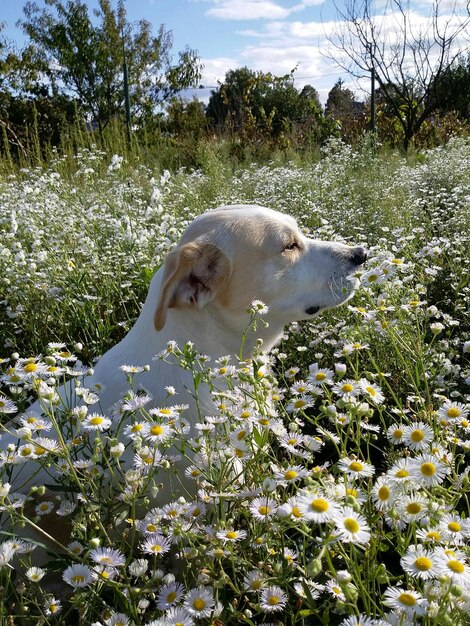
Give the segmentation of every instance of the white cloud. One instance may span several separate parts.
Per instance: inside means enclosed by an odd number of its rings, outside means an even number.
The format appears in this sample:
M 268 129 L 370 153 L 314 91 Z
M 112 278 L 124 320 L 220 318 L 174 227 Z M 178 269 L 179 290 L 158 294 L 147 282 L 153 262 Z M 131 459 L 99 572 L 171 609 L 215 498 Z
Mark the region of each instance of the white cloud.
M 206 15 L 220 19 L 227 20 L 282 19 L 290 14 L 291 10 L 283 7 L 279 4 L 270 0 L 211 0 L 215 6 L 207 11 Z

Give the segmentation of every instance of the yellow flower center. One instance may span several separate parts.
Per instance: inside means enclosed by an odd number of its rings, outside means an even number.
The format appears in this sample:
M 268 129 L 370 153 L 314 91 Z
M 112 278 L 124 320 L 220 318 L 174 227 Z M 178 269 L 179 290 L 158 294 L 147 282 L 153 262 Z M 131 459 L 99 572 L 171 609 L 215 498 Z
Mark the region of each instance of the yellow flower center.
M 294 470 L 289 470 L 284 474 L 284 478 L 287 480 L 291 480 L 295 479 L 298 475 L 298 473 Z
M 278 596 L 272 595 L 274 596 L 270 596 L 268 600 L 268 604 L 271 606 L 276 606 L 279 604 L 280 600 Z
M 363 464 L 362 463 L 357 461 L 354 461 L 350 463 L 349 468 L 352 471 L 358 472 L 363 470 L 364 468 Z
M 360 528 L 359 524 L 356 519 L 352 518 L 346 518 L 344 521 L 344 526 L 348 531 L 352 533 L 356 533 L 358 532 Z
M 327 378 L 327 375 L 323 372 L 318 372 L 315 376 L 315 380 L 320 381 L 322 381 Z
M 374 397 L 378 394 L 377 393 L 376 390 L 372 387 L 370 386 L 366 386 L 365 389 L 368 394 Z
M 205 608 L 206 604 L 205 600 L 202 598 L 198 598 L 193 601 L 193 608 L 197 611 L 201 611 Z
M 271 510 L 272 509 L 268 506 L 266 505 L 262 505 L 258 508 L 258 512 L 262 515 L 268 515 Z
M 414 515 L 419 513 L 422 509 L 422 505 L 416 502 L 412 502 L 407 505 L 406 509 L 407 513 Z
M 349 393 L 353 391 L 354 390 L 354 386 L 349 383 L 344 383 L 341 388 L 344 393 Z
M 240 416 L 242 419 L 246 419 L 250 417 L 251 413 L 248 411 L 243 411 L 240 415 Z
M 396 472 L 395 477 L 400 478 L 404 478 L 409 476 L 410 475 L 409 471 L 403 468 L 401 469 L 400 469 Z
M 378 491 L 378 496 L 380 500 L 385 501 L 389 499 L 390 495 L 390 490 L 387 486 L 383 485 L 385 486 L 380 487 Z
M 96 416 L 90 419 L 90 424 L 93 425 L 99 425 L 103 422 L 103 418 L 100 416 Z
M 452 572 L 460 574 L 464 573 L 465 569 L 464 564 L 456 560 L 450 560 L 447 562 L 447 566 Z
M 399 595 L 398 599 L 400 603 L 410 607 L 416 605 L 417 600 L 416 599 L 412 594 L 404 592 Z
M 146 526 L 146 530 L 149 532 L 156 532 L 157 530 L 157 526 L 151 523 L 150 523 Z
M 306 402 L 303 400 L 299 399 L 294 403 L 294 407 L 298 409 L 299 408 L 301 408 L 306 405 Z
M 453 521 L 448 524 L 448 527 L 449 531 L 454 532 L 459 532 L 461 529 L 461 525 L 457 522 Z
M 429 477 L 433 476 L 436 472 L 437 468 L 436 469 L 436 465 L 431 462 L 426 462 L 421 465 L 421 472 L 424 476 Z
M 450 418 L 456 418 L 460 416 L 461 412 L 459 408 L 455 407 L 450 407 L 447 411 L 447 416 Z
M 73 576 L 71 580 L 73 582 L 78 584 L 84 582 L 85 578 L 83 575 L 76 574 L 78 575 Z
M 435 541 L 439 541 L 441 540 L 441 536 L 438 532 L 434 531 L 429 531 L 426 536 L 427 538 Z
M 428 558 L 424 556 L 421 556 L 416 559 L 414 564 L 416 568 L 420 571 L 428 571 L 432 566 L 432 561 Z
M 234 531 L 228 531 L 225 536 L 228 539 L 236 539 L 238 535 L 238 533 Z
M 168 594 L 166 598 L 166 599 L 168 603 L 172 603 L 176 598 L 177 597 L 177 593 L 174 591 L 169 593 Z
M 310 505 L 311 507 L 315 512 L 322 513 L 328 510 L 329 508 L 329 503 L 325 500 L 321 498 L 320 498 L 313 500 Z
M 424 431 L 419 429 L 415 429 L 417 430 L 412 431 L 411 436 L 410 435 L 412 441 L 416 443 L 422 441 L 425 435 Z
M 294 506 L 292 509 L 292 515 L 296 518 L 300 518 L 302 517 L 302 513 L 298 506 Z
M 37 364 L 33 363 L 29 363 L 24 367 L 24 371 L 28 373 L 30 373 L 34 372 L 38 369 Z
M 162 434 L 164 430 L 162 426 L 160 425 L 153 425 L 150 430 L 150 432 L 153 436 L 154 435 L 158 436 Z
M 134 433 L 140 432 L 143 428 L 143 425 L 138 423 L 132 426 L 131 431 Z

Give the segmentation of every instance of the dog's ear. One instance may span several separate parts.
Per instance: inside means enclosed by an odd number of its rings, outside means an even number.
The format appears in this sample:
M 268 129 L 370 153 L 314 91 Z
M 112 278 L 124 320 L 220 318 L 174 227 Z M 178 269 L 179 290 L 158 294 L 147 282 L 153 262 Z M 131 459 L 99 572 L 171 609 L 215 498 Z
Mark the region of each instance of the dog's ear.
M 191 307 L 202 308 L 219 294 L 230 277 L 231 268 L 229 260 L 225 254 L 213 244 L 195 242 L 186 244 L 177 248 L 168 255 L 165 261 L 163 279 L 154 319 L 155 329 L 160 330 L 164 327 L 168 308 L 185 307 Z

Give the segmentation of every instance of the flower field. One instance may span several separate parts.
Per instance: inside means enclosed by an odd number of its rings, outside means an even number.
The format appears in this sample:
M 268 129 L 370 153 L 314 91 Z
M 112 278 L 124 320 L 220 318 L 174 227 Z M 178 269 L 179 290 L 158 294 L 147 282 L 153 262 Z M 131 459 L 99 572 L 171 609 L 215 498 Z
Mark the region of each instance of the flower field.
M 252 166 L 233 172 L 209 152 L 200 171 L 160 172 L 151 165 L 83 149 L 73 161 L 57 156 L 46 169 L 27 169 L 0 176 L 0 418 L 4 430 L 17 436 L 17 446 L 0 445 L 0 623 L 124 626 L 210 625 L 464 626 L 470 622 L 470 474 L 470 140 L 454 139 L 446 146 L 418 154 L 412 163 L 397 154 L 376 154 L 368 148 L 353 149 L 335 140 L 324 148 L 322 159 L 313 165 Z M 155 406 L 144 388 L 153 368 L 121 364 L 128 390 L 112 416 L 99 413 L 99 389 L 81 390 L 95 359 L 124 336 L 138 314 L 152 276 L 194 216 L 220 204 L 254 202 L 293 215 L 310 236 L 368 247 L 369 255 L 356 296 L 345 305 L 310 322 L 293 323 L 269 357 L 260 353 L 245 362 L 223 354 L 214 362 L 198 352 L 197 344 L 173 345 L 154 357 L 192 371 L 195 385 L 208 384 L 212 392 L 214 413 L 199 415 L 196 435 L 187 431 L 186 408 L 169 387 L 165 406 Z M 153 502 L 166 473 L 174 472 L 174 451 L 191 459 L 180 494 L 162 507 Z M 18 491 L 11 486 L 11 474 L 27 464 L 43 467 L 64 486 L 60 491 L 44 485 Z M 69 378 L 76 382 L 84 405 L 72 408 L 59 401 L 55 388 Z M 264 307 L 256 302 L 247 314 L 247 326 L 263 324 Z M 134 449 L 133 468 L 124 467 L 119 460 L 127 447 Z M 29 403 L 40 396 L 43 415 L 28 413 Z

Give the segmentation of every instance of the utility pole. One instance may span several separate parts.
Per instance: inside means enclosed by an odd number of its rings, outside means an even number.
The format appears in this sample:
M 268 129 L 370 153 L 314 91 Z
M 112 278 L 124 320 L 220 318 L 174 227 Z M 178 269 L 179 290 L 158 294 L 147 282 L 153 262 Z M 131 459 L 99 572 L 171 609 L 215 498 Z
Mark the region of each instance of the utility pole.
M 373 65 L 371 71 L 371 126 L 370 130 L 375 136 L 376 130 L 376 109 L 375 86 L 375 70 Z

